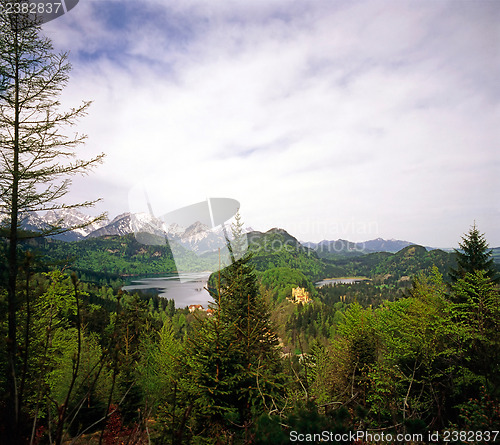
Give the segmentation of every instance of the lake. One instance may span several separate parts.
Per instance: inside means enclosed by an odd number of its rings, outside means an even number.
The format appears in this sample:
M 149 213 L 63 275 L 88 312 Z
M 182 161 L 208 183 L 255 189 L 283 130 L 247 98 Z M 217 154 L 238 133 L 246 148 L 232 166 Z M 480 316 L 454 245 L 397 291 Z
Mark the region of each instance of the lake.
M 135 290 L 156 290 L 160 296 L 169 299 L 173 299 L 177 308 L 182 308 L 194 304 L 200 304 L 206 309 L 208 306 L 208 302 L 213 300 L 205 287 L 210 274 L 206 273 L 183 273 L 168 275 L 163 277 L 145 278 L 132 281 L 131 285 L 123 286 L 123 290 L 131 292 Z M 350 284 L 357 283 L 367 280 L 362 278 L 334 278 L 330 279 L 325 279 L 315 283 L 316 288 L 334 284 Z
M 315 283 L 315 287 L 322 287 L 327 285 L 338 284 L 352 284 L 357 283 L 368 280 L 364 278 L 332 278 L 330 279 L 325 279 Z
M 162 277 L 146 278 L 135 280 L 129 285 L 123 286 L 123 290 L 130 292 L 137 290 L 156 290 L 160 296 L 169 299 L 173 299 L 177 308 L 182 308 L 194 304 L 200 304 L 206 309 L 208 306 L 208 302 L 213 300 L 205 288 L 209 277 L 208 273 L 183 273 L 178 275 L 174 274 Z

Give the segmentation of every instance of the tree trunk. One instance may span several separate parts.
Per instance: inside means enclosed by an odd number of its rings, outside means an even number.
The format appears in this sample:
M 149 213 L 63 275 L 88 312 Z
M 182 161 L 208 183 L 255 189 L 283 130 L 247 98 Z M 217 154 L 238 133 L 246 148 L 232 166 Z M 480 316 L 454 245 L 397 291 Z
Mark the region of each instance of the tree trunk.
M 15 68 L 15 101 L 14 144 L 12 193 L 11 197 L 10 226 L 8 261 L 8 328 L 7 351 L 8 357 L 7 388 L 8 392 L 7 403 L 9 437 L 12 444 L 19 444 L 19 403 L 17 387 L 17 322 L 16 318 L 17 304 L 17 267 L 18 260 L 17 255 L 18 233 L 18 198 L 19 176 L 19 79 L 18 47 L 17 32 L 15 38 L 16 63 Z

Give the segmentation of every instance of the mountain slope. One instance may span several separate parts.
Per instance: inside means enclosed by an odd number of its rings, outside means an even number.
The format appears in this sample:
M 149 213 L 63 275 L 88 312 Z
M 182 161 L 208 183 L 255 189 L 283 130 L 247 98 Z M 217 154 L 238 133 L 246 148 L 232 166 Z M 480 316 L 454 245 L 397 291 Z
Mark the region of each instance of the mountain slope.
M 413 243 L 406 241 L 393 239 L 387 240 L 380 238 L 378 238 L 373 240 L 369 240 L 361 243 L 357 243 L 358 247 L 361 247 L 364 251 L 375 252 L 390 252 L 394 253 L 399 251 L 404 248 L 413 244 Z
M 376 252 L 388 252 L 395 253 L 408 246 L 414 244 L 407 241 L 393 239 L 387 240 L 380 238 L 356 243 L 346 240 L 341 239 L 329 241 L 328 240 L 324 240 L 318 243 L 302 243 L 306 246 L 315 250 L 320 258 L 331 259 L 338 259 L 344 257 L 353 257 Z
M 386 279 L 398 280 L 404 277 L 412 277 L 421 272 L 429 272 L 433 266 L 436 266 L 441 273 L 446 276 L 450 267 L 454 267 L 455 263 L 454 255 L 437 249 L 428 252 L 425 247 L 416 245 L 411 245 L 401 249 L 398 253 L 382 252 L 372 253 L 351 259 L 347 258 L 335 261 L 334 259 L 327 262 L 336 264 L 340 268 L 344 270 L 345 276 L 366 276 L 371 278 L 382 277 L 386 276 Z
M 70 243 L 52 239 L 45 239 L 33 240 L 29 245 L 30 249 L 45 259 L 43 264 L 65 267 L 78 272 L 91 274 L 121 276 L 165 274 L 186 270 L 197 271 L 207 270 L 211 265 L 204 259 L 178 245 L 169 246 L 168 244 L 160 246 L 145 245 L 138 242 L 132 233 L 122 237 L 116 236 L 107 236 L 96 238 L 90 238 Z M 172 250 L 177 253 L 182 252 L 177 258 L 182 258 L 180 264 L 175 262 L 172 254 Z
M 311 280 L 322 278 L 325 273 L 325 265 L 314 250 L 302 245 L 299 241 L 282 229 L 274 228 L 264 233 L 256 231 L 247 234 L 249 250 L 252 256 L 251 261 L 257 271 L 264 271 L 274 267 L 287 267 L 293 269 L 299 270 Z
M 94 231 L 107 224 L 109 220 L 105 219 L 97 222 L 91 222 L 94 218 L 75 209 L 63 209 L 57 210 L 48 211 L 42 218 L 44 222 L 51 226 L 56 226 L 65 228 L 88 224 L 85 227 L 77 228 L 59 235 L 52 236 L 53 238 L 65 241 L 76 241 L 84 238 Z
M 130 213 L 124 213 L 115 217 L 112 221 L 105 225 L 95 230 L 90 232 L 87 236 L 89 238 L 96 238 L 104 236 L 124 236 L 133 233 L 131 215 Z

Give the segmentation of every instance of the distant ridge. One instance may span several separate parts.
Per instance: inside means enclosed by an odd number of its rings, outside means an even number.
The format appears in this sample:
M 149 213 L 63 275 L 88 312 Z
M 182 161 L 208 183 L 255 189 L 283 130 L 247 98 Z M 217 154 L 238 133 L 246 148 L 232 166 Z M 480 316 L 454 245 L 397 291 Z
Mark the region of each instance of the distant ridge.
M 133 226 L 147 227 L 149 231 L 177 241 L 186 248 L 199 253 L 210 252 L 223 235 L 223 230 L 218 228 L 210 231 L 200 223 L 195 223 L 188 227 L 183 227 L 173 224 L 167 227 L 159 220 L 148 214 L 132 214 L 128 212 L 118 215 L 110 221 L 106 220 L 52 237 L 64 241 L 70 242 L 79 241 L 86 238 L 96 238 L 106 236 L 124 236 L 135 232 Z M 384 252 L 395 253 L 409 246 L 418 244 L 405 240 L 376 238 L 362 242 L 353 242 L 344 239 L 330 240 L 323 240 L 317 243 L 300 241 L 281 228 L 273 228 L 266 232 L 258 232 L 249 227 L 243 231 L 257 239 L 265 234 L 283 235 L 291 244 L 315 251 L 319 258 L 332 259 L 340 257 L 354 257 L 376 252 Z M 21 226 L 24 230 L 35 231 L 46 230 L 58 222 L 62 228 L 78 225 L 89 221 L 93 218 L 75 209 L 63 209 L 58 211 L 50 211 L 43 215 L 35 213 L 28 213 L 21 218 Z M 491 248 L 495 262 L 500 263 L 500 247 Z M 441 248 L 441 250 L 451 252 L 454 248 Z M 429 251 L 437 248 L 424 246 Z
M 387 252 L 394 253 L 399 251 L 408 246 L 416 244 L 408 241 L 392 239 L 388 240 L 380 238 L 357 243 L 342 239 L 334 240 L 324 240 L 318 243 L 304 242 L 303 245 L 315 250 L 320 258 L 332 258 L 342 256 L 357 256 L 370 253 L 379 252 Z
M 400 240 L 393 239 L 387 240 L 380 238 L 376 238 L 376 239 L 363 242 L 364 243 L 357 243 L 364 246 L 366 251 L 379 252 L 391 252 L 395 253 L 406 247 L 410 245 L 416 244 L 408 241 Z
M 31 212 L 21 215 L 20 220 L 20 225 L 23 230 L 34 232 L 39 232 L 47 230 L 57 226 L 63 228 L 74 227 L 88 223 L 94 219 L 94 218 L 81 212 L 78 209 L 67 208 L 63 209 L 47 211 L 43 216 L 35 212 Z M 82 240 L 92 232 L 107 224 L 107 220 L 89 224 L 87 227 L 70 230 L 61 234 L 51 236 L 51 238 L 70 242 Z

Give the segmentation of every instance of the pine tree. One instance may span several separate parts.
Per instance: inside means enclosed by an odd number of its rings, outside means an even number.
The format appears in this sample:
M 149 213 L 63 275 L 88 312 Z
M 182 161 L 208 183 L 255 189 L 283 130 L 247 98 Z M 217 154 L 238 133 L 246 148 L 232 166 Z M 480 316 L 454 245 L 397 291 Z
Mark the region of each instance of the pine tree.
M 89 106 L 89 102 L 65 112 L 60 112 L 58 97 L 68 80 L 69 65 L 66 54 L 54 54 L 50 40 L 41 35 L 41 29 L 36 19 L 25 14 L 6 14 L 5 4 L 19 2 L 0 0 L 0 217 L 3 221 L 0 235 L 7 239 L 9 244 L 7 256 L 8 270 L 7 288 L 8 316 L 7 353 L 7 412 L 10 417 L 7 423 L 10 429 L 9 443 L 18 443 L 21 400 L 19 400 L 18 381 L 18 368 L 17 313 L 19 302 L 17 285 L 18 265 L 18 243 L 24 236 L 19 229 L 22 219 L 30 212 L 79 207 L 93 205 L 93 200 L 78 204 L 60 204 L 60 200 L 68 192 L 70 183 L 69 176 L 86 173 L 90 168 L 102 160 L 103 155 L 87 160 L 74 160 L 74 149 L 84 142 L 86 136 L 77 134 L 69 138 L 67 129 L 74 124 L 77 119 L 85 114 Z
M 246 250 L 248 246 L 247 240 L 243 230 L 244 225 L 241 219 L 241 216 L 238 210 L 235 216 L 235 221 L 231 225 L 232 239 L 230 243 L 230 250 L 232 255 L 233 261 L 237 260 L 241 258 L 245 255 Z
M 244 254 L 245 243 L 241 219 L 238 211 L 236 221 L 232 226 L 232 241 L 229 247 L 233 262 L 221 272 L 221 278 L 219 291 L 221 296 L 221 313 L 223 320 L 235 327 L 235 332 L 238 340 L 244 344 L 248 359 L 247 367 L 255 365 L 254 361 L 263 355 L 271 355 L 277 343 L 277 337 L 271 326 L 270 319 L 270 313 L 267 303 L 259 292 L 257 280 L 251 262 L 251 254 Z
M 248 255 L 234 261 L 219 273 L 217 294 L 214 295 L 213 316 L 200 320 L 200 324 L 191 336 L 192 354 L 192 370 L 198 393 L 197 399 L 204 408 L 204 419 L 215 428 L 227 435 L 243 431 L 248 432 L 252 419 L 266 411 L 273 401 L 280 387 L 280 361 L 277 350 L 278 340 L 270 321 L 270 313 L 267 303 L 259 292 L 257 281 Z M 233 240 L 239 236 L 238 229 L 233 227 Z M 232 254 L 231 246 L 227 243 Z
M 280 372 L 280 365 L 277 351 L 278 339 L 270 319 L 270 310 L 268 304 L 260 293 L 257 281 L 251 261 L 251 255 L 239 250 L 240 258 L 235 261 L 221 272 L 221 281 L 220 285 L 221 305 L 220 309 L 222 320 L 234 329 L 234 335 L 243 352 L 240 358 L 243 371 L 243 377 L 240 390 L 235 399 L 241 423 L 249 422 L 252 412 L 261 412 L 270 401 L 272 394 L 276 390 Z M 232 226 L 233 244 L 240 248 L 244 245 L 241 220 L 238 216 L 236 224 Z
M 450 269 L 450 276 L 454 282 L 464 277 L 469 273 L 474 273 L 478 271 L 485 271 L 485 276 L 498 283 L 499 279 L 496 272 L 493 258 L 487 242 L 483 234 L 481 234 L 474 223 L 468 234 L 462 237 L 462 242 L 459 243 L 460 249 L 455 249 L 455 253 L 457 262 L 457 269 Z
M 473 273 L 467 273 L 464 278 L 459 279 L 453 286 L 452 298 L 454 302 L 453 311 L 457 324 L 461 326 L 468 360 L 466 362 L 467 367 L 476 374 L 485 376 L 489 392 L 496 395 L 500 386 L 499 360 L 500 356 L 500 297 L 498 287 L 486 275 L 485 270 L 480 270 Z
M 184 385 L 188 387 L 186 412 L 190 412 L 189 405 L 195 406 L 195 413 L 194 428 L 195 433 L 208 437 L 218 437 L 230 434 L 232 423 L 239 423 L 238 412 L 235 402 L 241 389 L 245 370 L 242 365 L 244 352 L 240 344 L 235 340 L 234 329 L 232 325 L 223 322 L 218 301 L 212 306 L 213 316 L 199 319 L 195 328 L 188 339 L 188 356 L 186 360 L 189 364 L 189 380 L 192 385 Z M 182 433 L 178 427 L 177 437 Z

